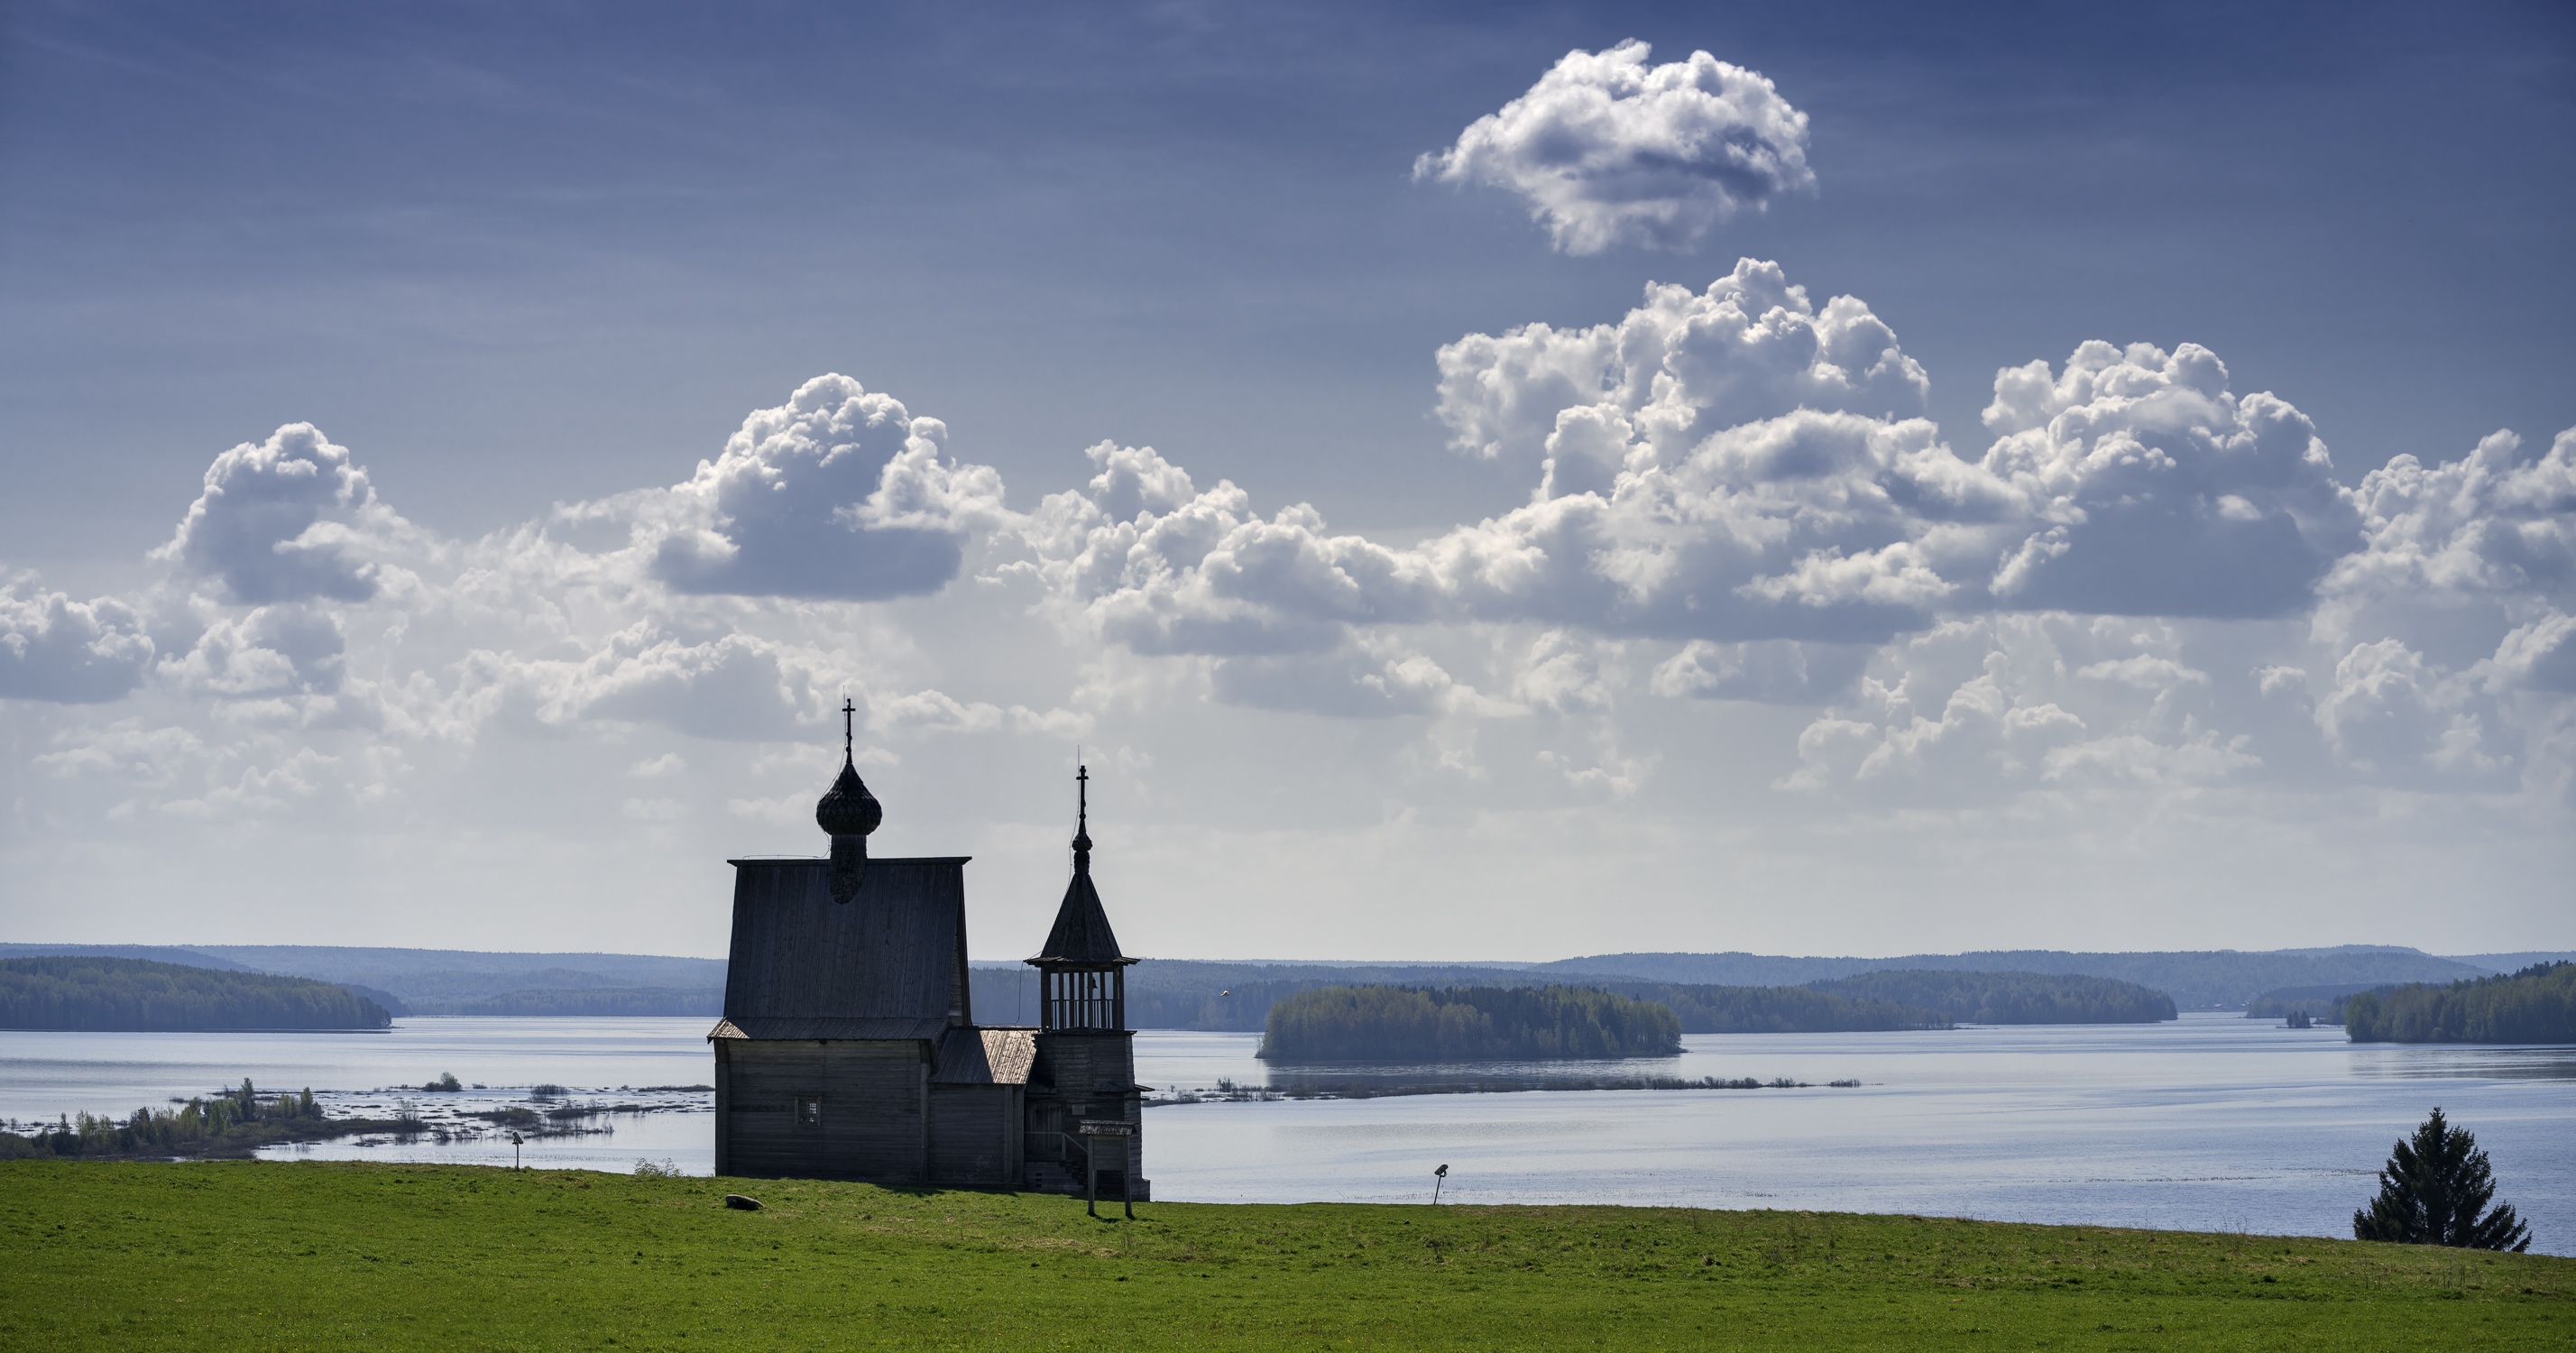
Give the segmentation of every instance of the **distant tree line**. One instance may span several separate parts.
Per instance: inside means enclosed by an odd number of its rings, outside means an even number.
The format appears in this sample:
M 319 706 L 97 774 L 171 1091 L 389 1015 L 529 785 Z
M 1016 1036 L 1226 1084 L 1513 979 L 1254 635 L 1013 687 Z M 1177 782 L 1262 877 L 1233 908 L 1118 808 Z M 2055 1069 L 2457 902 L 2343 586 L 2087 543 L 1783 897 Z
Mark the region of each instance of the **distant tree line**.
M 524 990 L 476 1000 L 444 1004 L 412 1002 L 413 1014 L 446 1016 L 721 1016 L 723 988 L 682 988 L 630 987 L 624 988 L 554 989 Z
M 2381 988 L 2351 995 L 2344 1004 L 2344 1021 L 2350 1042 L 2440 1043 L 2576 1042 L 2576 963 L 2538 963 L 2513 974 L 2436 985 L 2420 984 Z
M 199 968 L 147 960 L 86 956 L 0 959 L 0 1028 L 64 1031 L 191 1031 L 277 1029 L 342 1030 L 388 1028 L 392 1016 L 380 1006 L 338 985 L 302 978 Z
M 1856 1032 L 1949 1028 L 1952 1020 L 1938 1011 L 1881 999 L 1858 999 L 1798 986 L 1756 987 L 1646 983 L 1600 983 L 1600 987 L 1634 999 L 1652 1000 L 1673 1010 L 1685 1034 Z
M 1272 1005 L 1259 1057 L 1278 1062 L 1592 1059 L 1671 1055 L 1680 1052 L 1678 1018 L 1665 1006 L 1612 993 L 1576 987 L 1516 988 L 1483 987 L 1431 989 L 1383 986 L 1321 988 L 1298 992 Z
M 2100 977 L 2012 972 L 1974 972 L 1935 970 L 1888 970 L 1808 984 L 1809 989 L 1860 1001 L 1882 1001 L 1935 1010 L 1956 1021 L 1983 1024 L 2076 1024 L 2160 1022 L 2179 1019 L 2174 1001 L 2166 994 L 2132 982 Z
M 2283 987 L 2340 983 L 2356 988 L 2408 982 L 2449 982 L 2494 971 L 2408 949 L 2349 945 L 2336 949 L 2261 952 L 2221 951 L 2103 952 L 2016 950 L 1896 956 L 1875 959 L 1765 956 L 1742 953 L 1632 953 L 1568 958 L 1523 971 L 1534 977 L 1586 983 L 1603 976 L 1692 984 L 1766 985 L 1807 983 L 1885 970 L 2064 973 L 2113 978 L 2170 994 L 2181 1008 L 2238 1008 L 2257 994 Z
M 2342 1023 L 2344 1005 L 2351 996 L 2374 988 L 2372 984 L 2329 984 L 2286 988 L 2266 992 L 2246 1002 L 2246 1018 L 2253 1019 L 2285 1018 L 2303 1011 L 2322 1023 Z M 2394 984 L 2378 984 L 2393 988 Z

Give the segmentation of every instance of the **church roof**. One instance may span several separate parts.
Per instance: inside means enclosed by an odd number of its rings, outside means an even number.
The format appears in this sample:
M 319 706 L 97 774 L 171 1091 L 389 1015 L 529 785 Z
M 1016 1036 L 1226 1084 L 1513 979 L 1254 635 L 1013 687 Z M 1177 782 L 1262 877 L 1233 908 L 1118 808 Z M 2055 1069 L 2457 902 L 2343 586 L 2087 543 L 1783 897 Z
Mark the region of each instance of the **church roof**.
M 775 1040 L 818 1040 L 933 1041 L 950 1027 L 945 1017 L 933 1018 L 870 1017 L 848 1018 L 817 1017 L 811 1018 L 745 1016 L 738 1019 L 723 1019 L 707 1034 L 708 1039 Z
M 1025 961 L 1033 964 L 1122 965 L 1139 961 L 1124 957 L 1087 868 L 1072 877 L 1051 930 L 1039 954 Z
M 743 1036 L 753 1038 L 930 1038 L 966 1010 L 963 857 L 878 859 L 869 863 L 864 890 L 848 905 L 831 897 L 828 861 L 808 859 L 736 859 L 736 901 L 723 1015 Z M 929 1033 L 855 1031 L 898 1028 L 929 1028 Z M 851 1032 L 812 1032 L 827 1026 Z
M 931 1079 L 934 1084 L 1027 1084 L 1036 1059 L 1036 1029 L 993 1028 L 952 1030 L 941 1044 Z
M 1087 831 L 1087 765 L 1078 769 L 1078 806 L 1077 832 L 1071 843 L 1075 869 L 1049 935 L 1039 954 L 1024 961 L 1031 964 L 1097 967 L 1130 964 L 1139 960 L 1123 957 L 1090 874 L 1090 858 L 1094 844 Z

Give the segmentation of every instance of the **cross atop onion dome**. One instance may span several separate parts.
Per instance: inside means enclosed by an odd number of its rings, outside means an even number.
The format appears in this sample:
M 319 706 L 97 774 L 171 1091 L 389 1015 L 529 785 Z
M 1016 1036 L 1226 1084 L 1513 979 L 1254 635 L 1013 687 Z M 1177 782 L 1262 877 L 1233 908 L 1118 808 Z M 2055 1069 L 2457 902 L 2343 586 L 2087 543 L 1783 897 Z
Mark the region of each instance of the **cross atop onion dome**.
M 858 894 L 866 861 L 866 838 L 882 823 L 883 807 L 857 774 L 854 761 L 854 704 L 845 696 L 845 760 L 837 779 L 817 804 L 816 822 L 831 838 L 831 892 L 836 903 L 847 903 Z

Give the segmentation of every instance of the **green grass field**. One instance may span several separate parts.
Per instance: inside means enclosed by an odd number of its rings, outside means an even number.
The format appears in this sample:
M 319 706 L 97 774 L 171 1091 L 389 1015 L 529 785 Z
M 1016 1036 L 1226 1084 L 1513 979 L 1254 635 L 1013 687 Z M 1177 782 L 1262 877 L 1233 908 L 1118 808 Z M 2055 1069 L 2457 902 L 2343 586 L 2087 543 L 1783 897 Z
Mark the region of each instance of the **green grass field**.
M 2532 1349 L 2576 1346 L 2576 1260 L 2308 1239 L 2000 1224 L 1907 1217 L 1591 1207 L 1141 1205 L 1137 1221 L 1087 1218 L 1079 1199 L 793 1181 L 721 1181 L 454 1167 L 303 1163 L 118 1164 L 30 1161 L 0 1164 L 0 1349 L 665 1350 L 749 1349 L 1570 1348 Z M 758 1213 L 725 1209 L 727 1190 L 761 1198 Z

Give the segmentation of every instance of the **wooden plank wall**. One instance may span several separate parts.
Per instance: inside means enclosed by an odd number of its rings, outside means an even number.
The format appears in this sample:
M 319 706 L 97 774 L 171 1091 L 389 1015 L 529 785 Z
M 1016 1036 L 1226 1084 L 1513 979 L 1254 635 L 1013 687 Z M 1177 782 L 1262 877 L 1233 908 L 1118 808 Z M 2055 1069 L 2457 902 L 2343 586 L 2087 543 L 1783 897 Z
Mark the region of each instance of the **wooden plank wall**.
M 934 1085 L 930 1087 L 932 1179 L 938 1182 L 999 1184 L 1017 1184 L 1021 1165 L 1013 1148 L 1019 1097 L 1015 1087 L 1004 1085 Z
M 1131 1033 L 1092 1034 L 1049 1032 L 1037 1036 L 1039 1075 L 1053 1085 L 1057 1099 L 1039 1102 L 1031 1114 L 1030 1131 L 1074 1133 L 1080 1119 L 1121 1119 L 1138 1125 L 1132 1142 L 1141 1198 L 1146 1176 L 1141 1104 L 1130 1088 L 1135 1082 Z M 1119 1156 L 1114 1145 L 1100 1159 L 1113 1163 Z
M 719 1170 L 736 1176 L 848 1178 L 914 1182 L 924 1177 L 928 1144 L 927 1045 L 919 1042 L 836 1041 L 827 1043 L 733 1040 L 723 1053 L 718 1131 Z M 813 1093 L 823 1098 L 820 1126 L 799 1126 L 795 1120 L 794 1099 Z

